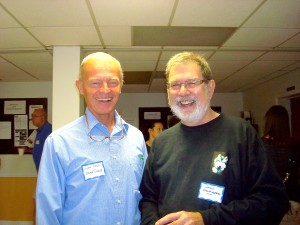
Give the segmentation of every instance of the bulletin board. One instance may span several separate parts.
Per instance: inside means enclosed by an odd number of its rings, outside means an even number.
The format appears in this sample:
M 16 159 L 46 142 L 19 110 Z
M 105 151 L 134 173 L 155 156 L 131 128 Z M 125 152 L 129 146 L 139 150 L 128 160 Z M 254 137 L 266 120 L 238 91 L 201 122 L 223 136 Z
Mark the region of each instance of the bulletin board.
M 31 115 L 35 108 L 43 108 L 47 110 L 47 98 L 7 98 L 3 99 L 0 99 L 0 154 L 18 154 L 17 146 L 24 146 L 26 141 L 31 133 L 37 128 L 32 125 L 31 119 Z

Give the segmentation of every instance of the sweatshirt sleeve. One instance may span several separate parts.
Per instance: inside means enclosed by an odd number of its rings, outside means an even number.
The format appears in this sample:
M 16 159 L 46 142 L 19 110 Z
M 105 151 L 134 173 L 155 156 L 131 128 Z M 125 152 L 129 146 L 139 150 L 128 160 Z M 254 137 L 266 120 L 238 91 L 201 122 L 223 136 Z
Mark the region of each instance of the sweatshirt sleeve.
M 143 174 L 143 176 L 140 188 L 141 193 L 143 197 L 142 198 L 139 204 L 139 208 L 141 212 L 141 225 L 151 225 L 155 223 L 159 218 L 158 213 L 158 190 L 155 182 L 153 176 L 153 171 L 151 166 L 152 164 L 153 158 L 153 154 L 151 151 L 148 156 L 145 168 Z

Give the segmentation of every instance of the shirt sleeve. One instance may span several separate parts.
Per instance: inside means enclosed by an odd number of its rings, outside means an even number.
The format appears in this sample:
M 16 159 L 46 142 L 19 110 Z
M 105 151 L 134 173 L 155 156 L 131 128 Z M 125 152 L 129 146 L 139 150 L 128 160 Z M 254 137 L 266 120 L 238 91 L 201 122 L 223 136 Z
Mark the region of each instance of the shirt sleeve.
M 50 225 L 58 225 L 62 224 L 62 207 L 64 204 L 64 198 L 65 194 L 64 189 L 65 184 L 64 177 L 64 173 L 58 157 L 56 153 L 55 148 L 52 137 L 50 135 L 46 140 L 44 147 L 43 153 L 39 170 L 38 175 L 37 189 L 36 198 L 36 204 L 37 224 Z

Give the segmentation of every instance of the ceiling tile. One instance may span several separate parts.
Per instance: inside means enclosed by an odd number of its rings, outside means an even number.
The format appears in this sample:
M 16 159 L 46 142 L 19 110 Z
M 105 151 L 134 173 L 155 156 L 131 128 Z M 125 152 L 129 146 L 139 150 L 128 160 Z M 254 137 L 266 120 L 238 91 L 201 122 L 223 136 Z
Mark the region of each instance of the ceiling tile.
M 113 26 L 111 27 L 100 27 L 100 31 L 104 42 L 104 45 L 109 46 L 130 46 L 132 45 L 131 41 L 132 37 L 131 32 L 131 27 L 125 26 L 119 27 L 121 26 Z
M 119 26 L 167 26 L 172 10 L 175 0 L 156 0 L 146 1 L 134 0 L 126 1 L 122 0 L 106 1 L 90 0 L 92 7 L 93 5 L 94 12 L 97 22 L 99 26 L 109 26 L 107 25 Z
M 262 75 L 266 75 L 267 74 L 272 73 L 277 70 L 284 68 L 292 63 L 291 61 L 256 61 L 250 64 L 246 67 L 241 70 L 236 74 L 233 76 L 237 76 L 241 74 L 241 77 L 258 77 Z
M 0 29 L 0 34 L 1 32 L 0 39 L 0 50 L 9 49 L 31 49 L 44 47 L 39 43 L 31 36 L 24 30 L 20 28 L 7 28 L 9 29 L 2 28 L 4 29 Z
M 293 63 L 290 65 L 281 69 L 282 70 L 289 70 L 290 71 L 295 70 L 300 68 L 300 61 Z
M 213 27 L 239 27 L 242 23 L 263 0 L 254 0 L 248 1 L 246 5 L 245 2 L 241 1 L 231 0 L 222 1 L 218 0 L 210 0 L 209 3 L 205 0 L 179 0 L 178 6 L 176 9 L 174 17 L 171 24 L 173 26 L 190 26 Z
M 0 28 L 7 28 L 20 27 L 20 25 L 7 13 L 4 9 L 0 8 Z
M 225 46 L 254 47 L 275 47 L 279 45 L 300 31 L 296 29 L 286 29 L 264 28 L 241 28 L 223 45 Z
M 37 62 L 48 62 L 52 63 L 52 55 L 48 52 L 30 52 L 24 53 L 21 52 L 17 53 L 10 53 L 2 54 L 3 57 L 10 61 L 17 62 L 15 63 Z
M 219 61 L 221 60 L 213 61 L 209 60 L 209 64 L 210 66 L 212 71 L 236 71 L 242 68 L 250 63 L 251 61 L 244 60 L 236 61 Z
M 20 1 L 10 0 L 1 0 L 1 2 L 17 19 L 17 20 L 21 21 L 24 26 L 29 27 L 42 27 L 73 26 L 89 26 L 94 25 L 90 15 L 85 1 L 79 0 L 66 0 L 62 1 L 56 0 L 47 1 L 47 0 L 42 1 L 38 0 L 25 0 Z
M 300 28 L 300 0 L 289 0 L 287 5 L 287 1 L 277 0 L 270 0 L 265 2 L 262 6 L 242 27 L 261 27 L 268 28 L 266 27 L 279 28 Z
M 298 30 L 299 33 L 279 46 L 279 48 L 283 47 L 292 48 L 300 48 L 300 30 Z
M 253 60 L 257 58 L 265 52 L 263 51 L 218 51 L 211 57 L 210 58 L 211 61 L 215 60 L 230 61 L 228 60 L 233 61 L 248 60 Z
M 300 60 L 300 52 L 269 52 L 267 53 L 258 59 L 259 60 L 274 60 L 287 61 L 291 61 Z
M 30 28 L 29 31 L 35 36 L 46 46 L 65 45 L 65 46 L 76 45 L 100 45 L 100 41 L 97 35 L 96 31 L 94 27 L 48 27 L 46 28 Z

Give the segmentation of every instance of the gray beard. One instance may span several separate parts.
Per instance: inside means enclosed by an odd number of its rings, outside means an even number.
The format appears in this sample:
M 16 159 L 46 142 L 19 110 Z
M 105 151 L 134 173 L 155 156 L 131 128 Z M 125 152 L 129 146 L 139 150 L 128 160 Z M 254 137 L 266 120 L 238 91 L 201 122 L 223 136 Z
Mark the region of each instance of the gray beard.
M 177 98 L 175 99 L 175 103 L 171 104 L 169 100 L 169 105 L 172 111 L 183 123 L 185 122 L 189 123 L 202 120 L 206 113 L 210 105 L 210 102 L 206 102 L 208 103 L 202 108 L 200 107 L 199 103 L 195 97 L 189 97 L 188 99 L 194 101 L 196 106 L 194 110 L 191 112 L 185 112 L 179 107 L 180 101 L 184 98 Z

